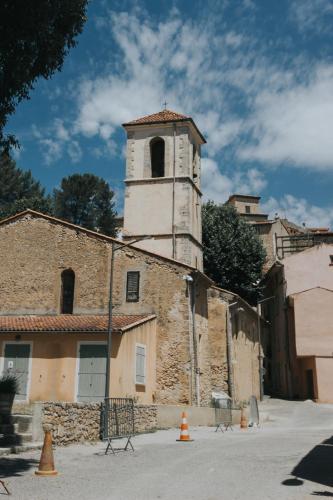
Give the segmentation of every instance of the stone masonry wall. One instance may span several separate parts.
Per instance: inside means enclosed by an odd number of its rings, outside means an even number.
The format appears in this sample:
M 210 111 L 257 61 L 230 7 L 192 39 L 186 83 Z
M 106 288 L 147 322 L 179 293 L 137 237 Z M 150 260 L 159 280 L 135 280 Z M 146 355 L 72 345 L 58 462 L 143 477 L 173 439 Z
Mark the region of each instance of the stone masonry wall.
M 74 228 L 33 215 L 28 214 L 23 217 L 0 226 L 0 292 L 1 314 L 59 314 L 60 304 L 61 272 L 68 267 L 74 270 L 75 276 L 74 314 L 107 314 L 108 305 L 111 241 L 97 236 L 91 236 Z M 153 402 L 161 404 L 191 404 L 191 359 L 190 348 L 191 322 L 186 281 L 182 277 L 192 271 L 188 267 L 137 249 L 127 248 L 116 253 L 113 286 L 114 313 L 119 314 L 157 314 L 156 390 Z M 201 279 L 197 286 L 196 322 L 198 339 L 202 339 L 200 353 L 202 404 L 209 404 L 212 386 L 209 353 L 207 302 L 207 281 Z M 129 270 L 140 271 L 140 297 L 138 302 L 126 302 L 126 277 Z
M 47 425 L 51 427 L 54 445 L 68 445 L 74 443 L 91 442 L 95 442 L 101 439 L 101 403 L 73 403 L 61 402 L 57 403 L 47 402 L 43 404 L 42 426 Z M 157 425 L 157 405 L 135 405 L 134 409 L 135 429 L 136 433 L 146 432 L 156 429 Z

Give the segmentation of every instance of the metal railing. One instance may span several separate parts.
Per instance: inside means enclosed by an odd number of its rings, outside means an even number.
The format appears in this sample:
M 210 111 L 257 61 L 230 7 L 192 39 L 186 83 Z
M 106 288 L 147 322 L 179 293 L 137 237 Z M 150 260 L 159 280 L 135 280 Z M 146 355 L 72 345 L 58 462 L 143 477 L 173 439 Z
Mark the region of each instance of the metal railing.
M 276 239 L 276 247 L 277 257 L 281 259 L 288 255 L 302 251 L 308 248 L 313 247 L 316 243 L 315 239 L 314 234 L 308 233 L 303 234 L 284 236 L 279 236 L 275 235 Z
M 113 453 L 118 450 L 127 450 L 130 445 L 133 452 L 134 450 L 131 439 L 135 434 L 134 400 L 130 398 L 105 398 L 102 409 L 102 421 L 103 439 L 108 442 L 105 454 L 107 454 L 110 448 Z M 126 445 L 122 448 L 114 448 L 112 445 L 112 441 L 119 439 L 126 439 Z
M 216 428 L 215 433 L 220 429 L 223 433 L 225 430 L 232 429 L 232 411 L 233 409 L 232 404 L 232 400 L 214 400 L 215 412 L 215 422 Z M 220 406 L 222 403 L 223 407 Z

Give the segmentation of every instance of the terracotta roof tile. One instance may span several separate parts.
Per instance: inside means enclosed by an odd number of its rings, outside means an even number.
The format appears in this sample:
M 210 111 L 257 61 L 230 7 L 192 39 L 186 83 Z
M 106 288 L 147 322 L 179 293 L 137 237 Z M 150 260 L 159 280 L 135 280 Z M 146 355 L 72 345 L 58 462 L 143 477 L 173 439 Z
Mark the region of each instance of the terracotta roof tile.
M 188 119 L 191 117 L 169 110 L 165 109 L 162 111 L 136 119 L 124 124 L 124 125 L 145 124 L 160 122 L 167 122 Z
M 106 332 L 108 327 L 108 315 L 57 315 L 52 316 L 36 315 L 29 315 L 25 316 L 0 316 L 0 332 L 20 332 L 24 331 L 29 332 Z M 154 316 L 140 315 L 113 315 L 113 327 L 114 331 L 121 332 L 154 318 Z

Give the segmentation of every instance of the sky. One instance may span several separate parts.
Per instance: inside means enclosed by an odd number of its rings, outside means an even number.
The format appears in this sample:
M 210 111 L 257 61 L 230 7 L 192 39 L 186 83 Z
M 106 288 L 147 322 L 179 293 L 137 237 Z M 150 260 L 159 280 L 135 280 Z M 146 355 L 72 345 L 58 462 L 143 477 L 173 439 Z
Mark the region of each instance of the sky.
M 14 152 L 17 163 L 22 169 L 31 169 L 33 174 L 50 192 L 60 185 L 62 177 L 75 173 L 91 172 L 106 179 L 114 191 L 118 213 L 123 211 L 125 163 L 125 133 L 120 124 L 145 115 L 161 111 L 166 100 L 168 109 L 191 116 L 208 141 L 202 149 L 202 188 L 204 199 L 222 203 L 233 193 L 259 195 L 265 212 L 273 216 L 277 213 L 299 224 L 333 226 L 333 0 L 161 0 L 143 1 L 91 0 L 88 10 L 88 19 L 77 45 L 68 55 L 61 71 L 49 80 L 38 80 L 30 100 L 19 104 L 5 129 L 9 133 L 15 133 L 21 144 L 21 149 Z

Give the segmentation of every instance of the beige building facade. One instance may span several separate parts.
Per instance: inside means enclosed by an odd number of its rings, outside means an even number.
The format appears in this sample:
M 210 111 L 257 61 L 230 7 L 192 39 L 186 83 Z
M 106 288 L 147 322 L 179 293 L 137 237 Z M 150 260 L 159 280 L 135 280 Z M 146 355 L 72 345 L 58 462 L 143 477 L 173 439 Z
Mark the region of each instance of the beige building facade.
M 228 367 L 226 317 L 228 299 L 219 295 L 227 292 L 211 289 L 213 283 L 197 269 L 133 246 L 121 248 L 124 243 L 33 211 L 28 211 L 0 222 L 0 352 L 2 356 L 2 371 L 15 370 L 23 373 L 28 383 L 20 398 L 28 402 L 44 399 L 75 401 L 86 400 L 94 396 L 89 387 L 97 384 L 99 399 L 105 386 L 103 381 L 109 297 L 110 269 L 112 247 L 116 247 L 113 282 L 114 328 L 110 381 L 112 396 L 131 396 L 143 403 L 173 404 L 210 406 L 212 391 L 228 389 L 230 384 Z M 235 400 L 244 399 L 258 393 L 256 356 L 257 346 L 254 312 L 250 306 L 240 306 L 239 320 L 233 319 L 233 350 L 234 394 Z M 68 293 L 64 291 L 72 278 L 72 310 L 68 312 Z M 90 366 L 98 368 L 93 379 Z
M 305 399 L 309 398 L 322 402 L 333 402 L 333 390 L 332 386 L 333 366 L 333 244 L 321 244 L 289 256 L 273 265 L 265 278 L 266 286 L 266 296 L 274 296 L 274 300 L 269 301 L 264 308 L 264 314 L 271 324 L 266 355 L 266 367 L 268 371 L 267 381 L 270 385 L 271 393 L 287 397 Z

